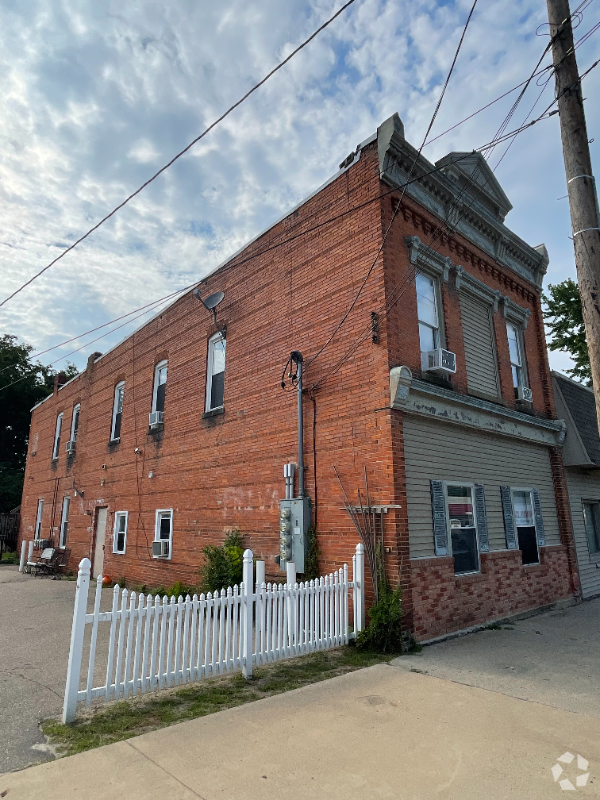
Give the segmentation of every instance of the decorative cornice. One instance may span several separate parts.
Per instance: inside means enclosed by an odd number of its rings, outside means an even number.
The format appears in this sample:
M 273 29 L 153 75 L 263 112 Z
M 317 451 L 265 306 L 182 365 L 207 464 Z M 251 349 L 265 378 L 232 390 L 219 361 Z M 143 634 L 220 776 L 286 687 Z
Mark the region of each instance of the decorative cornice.
M 438 171 L 430 172 L 436 168 L 406 141 L 402 124 L 398 116 L 394 115 L 378 129 L 378 145 L 380 176 L 381 180 L 391 186 L 404 186 L 409 178 L 421 175 L 421 179 L 405 187 L 406 194 L 415 200 L 442 221 L 453 225 L 454 229 L 499 263 L 540 289 L 548 263 L 547 256 L 540 248 L 533 248 L 505 226 L 498 216 L 494 216 L 484 204 L 478 201 L 478 189 L 474 186 L 473 197 L 463 200 L 459 215 L 453 222 L 448 218 L 466 188 L 446 174 L 451 165 L 445 165 Z
M 395 367 L 390 372 L 391 407 L 407 413 L 488 433 L 529 441 L 548 447 L 561 446 L 564 441 L 566 426 L 564 420 L 550 420 L 529 415 L 468 395 L 462 395 L 439 386 L 414 379 L 407 367 Z
M 523 329 L 527 328 L 528 321 L 531 314 L 531 310 L 520 306 L 512 301 L 507 295 L 502 298 L 502 312 L 504 317 L 509 321 L 514 323 Z

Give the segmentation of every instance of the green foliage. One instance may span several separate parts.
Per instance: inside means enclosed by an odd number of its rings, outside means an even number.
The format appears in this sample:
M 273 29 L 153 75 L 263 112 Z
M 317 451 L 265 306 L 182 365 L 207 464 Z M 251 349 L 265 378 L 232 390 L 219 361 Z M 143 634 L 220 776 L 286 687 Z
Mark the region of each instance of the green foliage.
M 584 381 L 589 385 L 591 384 L 591 371 L 582 313 L 581 299 L 577 283 L 570 278 L 558 284 L 548 286 L 549 295 L 543 295 L 542 299 L 545 305 L 544 318 L 552 336 L 548 346 L 551 351 L 567 351 L 575 363 L 574 369 L 566 370 L 571 377 Z
M 9 565 L 16 565 L 20 563 L 20 555 L 16 552 L 3 552 L 0 561 L 1 563 Z
M 204 563 L 200 570 L 200 580 L 199 591 L 205 593 L 219 591 L 223 588 L 241 584 L 243 577 L 243 554 L 245 549 L 242 535 L 238 529 L 234 529 L 226 536 L 223 546 L 216 546 L 210 545 L 203 548 L 203 552 L 205 559 Z
M 308 531 L 308 546 L 307 555 L 305 561 L 305 567 L 303 575 L 303 579 L 305 582 L 316 579 L 320 576 L 319 569 L 319 552 L 317 544 L 317 533 L 314 524 L 311 525 Z
M 380 590 L 380 598 L 378 603 L 370 609 L 369 622 L 366 628 L 358 633 L 356 641 L 356 646 L 359 650 L 372 651 L 386 654 L 403 653 L 401 624 L 402 612 L 402 602 L 401 589 L 392 590 L 386 583 Z
M 30 424 L 31 408 L 42 399 L 52 393 L 55 371 L 37 362 L 32 362 L 30 356 L 33 349 L 30 345 L 18 343 L 17 337 L 6 334 L 0 337 L 0 513 L 9 511 L 20 504 L 21 498 Z M 70 363 L 64 371 L 67 380 L 77 374 L 76 368 Z
M 116 584 L 122 589 L 124 589 L 126 586 L 126 580 L 124 576 L 120 576 Z

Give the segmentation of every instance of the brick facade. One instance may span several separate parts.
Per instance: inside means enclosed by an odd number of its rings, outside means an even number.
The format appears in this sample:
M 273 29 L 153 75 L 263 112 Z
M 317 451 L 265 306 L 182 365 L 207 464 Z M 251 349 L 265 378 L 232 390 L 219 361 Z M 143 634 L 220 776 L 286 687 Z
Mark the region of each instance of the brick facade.
M 437 218 L 406 196 L 383 249 L 348 319 L 314 364 L 310 360 L 329 338 L 350 305 L 376 257 L 399 196 L 391 195 L 379 178 L 377 143 L 364 147 L 357 162 L 198 286 L 203 297 L 221 289 L 226 295 L 217 315 L 227 331 L 224 414 L 203 416 L 208 338 L 216 331 L 211 317 L 190 292 L 101 358 L 90 357 L 87 370 L 33 410 L 22 507 L 22 538 L 33 539 L 38 498 L 44 498 L 42 537 L 57 537 L 63 496 L 71 496 L 68 535 L 72 570 L 82 557 L 94 558 L 94 528 L 99 508 L 109 510 L 103 574 L 153 586 L 196 581 L 204 545 L 221 542 L 226 532 L 237 526 L 256 555 L 266 559 L 268 576 L 281 576 L 273 559 L 279 550 L 278 502 L 284 495 L 283 463 L 296 460 L 296 393 L 280 388 L 281 372 L 291 350 L 301 350 L 306 362 L 304 415 L 306 472 L 305 483 L 317 522 L 321 569 L 326 572 L 350 561 L 358 536 L 343 506 L 343 496 L 333 470 L 335 464 L 352 499 L 364 484 L 364 468 L 368 471 L 372 504 L 397 505 L 384 516 L 388 575 L 404 587 L 405 620 L 420 639 L 552 601 L 568 594 L 573 567 L 568 564 L 569 525 L 565 502 L 558 503 L 566 546 L 546 549 L 540 567 L 523 569 L 515 553 L 483 556 L 481 577 L 456 579 L 450 558 L 410 563 L 401 412 L 390 408 L 389 368 L 403 364 L 421 375 L 415 289 L 404 237 L 417 235 L 488 285 L 532 312 L 524 340 L 535 415 L 554 417 L 547 358 L 541 335 L 540 292 L 458 235 L 434 234 Z M 457 372 L 451 383 L 457 392 L 467 392 L 458 292 L 451 281 L 441 286 L 447 347 L 457 354 Z M 155 364 L 169 359 L 163 432 L 150 433 L 148 427 Z M 151 558 L 157 508 L 174 510 L 172 560 Z M 515 407 L 505 332 L 496 318 L 502 403 Z M 109 445 L 114 389 L 120 381 L 126 382 L 120 443 Z M 126 554 L 112 554 L 114 513 L 129 511 Z M 82 404 L 75 456 L 67 458 L 65 450 L 73 405 Z M 64 413 L 59 459 L 51 461 L 56 415 Z M 379 343 L 373 343 L 369 331 L 373 310 L 381 317 Z

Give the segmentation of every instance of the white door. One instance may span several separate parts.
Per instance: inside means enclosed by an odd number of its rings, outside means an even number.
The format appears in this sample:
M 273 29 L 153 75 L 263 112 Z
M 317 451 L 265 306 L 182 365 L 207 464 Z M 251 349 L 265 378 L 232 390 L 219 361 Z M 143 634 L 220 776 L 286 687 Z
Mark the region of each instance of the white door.
M 102 574 L 104 557 L 105 538 L 106 532 L 107 512 L 107 508 L 100 508 L 97 513 L 96 522 L 95 548 L 94 553 L 93 570 L 92 574 L 94 578 Z

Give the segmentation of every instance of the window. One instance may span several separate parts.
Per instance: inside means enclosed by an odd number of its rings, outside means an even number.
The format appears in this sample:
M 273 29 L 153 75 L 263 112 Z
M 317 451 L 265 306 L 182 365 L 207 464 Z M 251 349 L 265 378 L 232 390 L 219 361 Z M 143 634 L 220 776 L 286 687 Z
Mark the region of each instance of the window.
M 75 443 L 77 439 L 79 420 L 80 410 L 80 404 L 76 404 L 73 409 L 72 416 L 71 426 L 70 441 Z
M 59 547 L 66 547 L 68 525 L 68 517 L 70 505 L 70 496 L 63 497 L 61 520 L 60 527 L 59 543 Z
M 534 512 L 534 507 L 531 490 L 512 489 L 512 500 L 514 519 L 517 535 L 518 547 L 522 552 L 522 563 L 526 565 L 539 563 L 539 555 Z
M 447 511 L 451 543 L 451 553 L 454 557 L 455 574 L 479 572 L 479 556 L 477 540 L 477 525 L 474 511 L 473 494 L 473 487 L 468 485 L 446 484 Z
M 589 551 L 591 555 L 595 555 L 600 554 L 600 503 L 596 501 L 583 501 L 583 512 Z
M 44 500 L 39 498 L 38 503 L 36 521 L 34 537 L 37 540 L 41 538 L 42 519 L 43 513 Z
M 226 341 L 222 333 L 217 333 L 209 341 L 207 372 L 206 401 L 206 411 L 222 408 L 224 403 L 224 384 Z
M 521 331 L 513 324 L 507 321 L 507 332 L 511 365 L 513 384 L 515 392 L 515 397 L 518 397 L 518 388 L 525 386 L 522 350 L 523 352 Z
M 167 375 L 167 366 L 168 362 L 165 360 L 157 364 L 155 368 L 154 379 L 153 397 L 152 402 L 152 412 L 164 412 Z
M 115 386 L 112 419 L 110 441 L 119 441 L 120 439 L 121 424 L 123 404 L 124 394 L 124 382 L 120 382 Z
M 126 541 L 128 522 L 128 511 L 119 511 L 115 513 L 115 517 L 113 541 L 113 553 L 125 553 L 126 547 Z
M 424 274 L 418 273 L 416 279 L 417 303 L 419 328 L 420 348 L 422 352 L 427 352 L 440 347 L 440 330 L 437 295 L 437 285 L 435 281 Z
M 172 508 L 167 510 L 157 510 L 156 514 L 155 535 L 155 542 L 168 542 L 168 553 L 163 552 L 162 557 L 171 558 L 172 540 L 172 532 L 173 512 Z
M 54 444 L 52 458 L 54 460 L 58 459 L 59 455 L 62 423 L 63 417 L 62 411 L 57 417 L 55 431 Z

